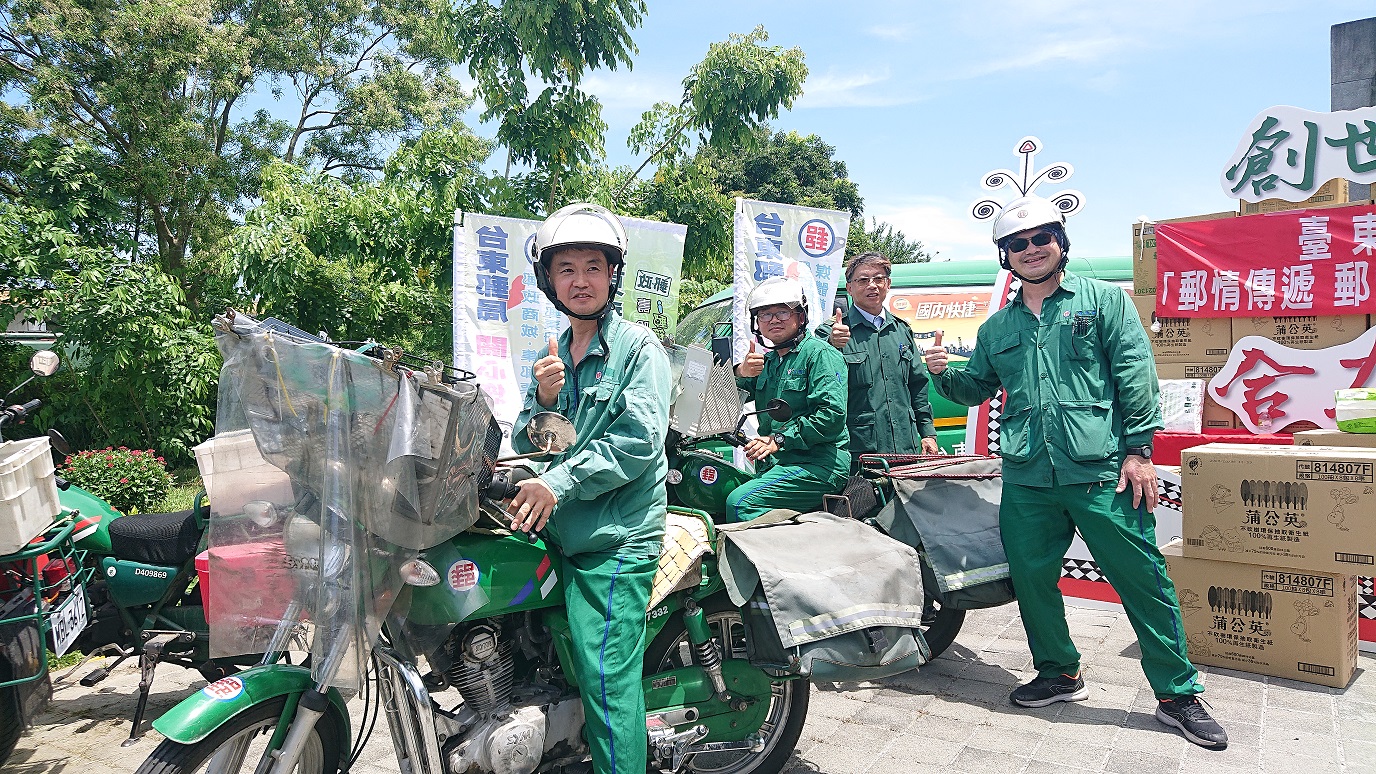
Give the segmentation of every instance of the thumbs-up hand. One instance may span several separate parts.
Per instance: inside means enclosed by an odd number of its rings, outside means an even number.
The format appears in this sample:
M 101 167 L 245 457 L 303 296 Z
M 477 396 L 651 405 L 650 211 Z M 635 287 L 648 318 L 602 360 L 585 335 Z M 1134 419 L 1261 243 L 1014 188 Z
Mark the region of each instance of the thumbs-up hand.
M 851 338 L 850 329 L 844 322 L 841 310 L 839 308 L 835 310 L 832 329 L 828 339 L 829 343 L 838 350 L 844 348 Z
M 551 336 L 548 341 L 548 354 L 534 363 L 533 370 L 533 375 L 537 383 L 537 401 L 542 407 L 549 408 L 554 406 L 565 381 L 565 364 L 559 356 L 557 340 Z
M 942 347 L 943 331 L 938 330 L 933 341 L 933 346 L 925 350 L 924 361 L 929 372 L 934 375 L 939 374 L 948 368 L 948 352 Z
M 765 359 L 763 354 L 757 352 L 755 342 L 751 340 L 749 351 L 744 361 L 736 367 L 736 375 L 743 378 L 753 378 L 758 376 L 762 373 Z

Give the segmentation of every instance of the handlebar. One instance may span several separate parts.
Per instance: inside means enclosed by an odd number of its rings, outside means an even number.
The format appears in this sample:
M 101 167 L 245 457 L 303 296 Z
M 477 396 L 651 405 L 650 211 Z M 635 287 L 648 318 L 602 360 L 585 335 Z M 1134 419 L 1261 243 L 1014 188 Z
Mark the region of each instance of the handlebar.
M 495 471 L 491 481 L 482 494 L 486 497 L 493 500 L 509 500 L 517 494 L 520 483 L 535 477 L 534 473 L 525 468 L 514 467 L 512 468 L 500 468 Z

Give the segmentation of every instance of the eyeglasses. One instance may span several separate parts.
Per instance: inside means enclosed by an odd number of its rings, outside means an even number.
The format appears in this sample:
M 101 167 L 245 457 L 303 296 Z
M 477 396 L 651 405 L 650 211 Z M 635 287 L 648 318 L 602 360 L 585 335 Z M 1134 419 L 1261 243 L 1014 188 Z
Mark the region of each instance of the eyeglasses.
M 852 285 L 862 287 L 873 285 L 882 285 L 890 280 L 888 276 L 874 276 L 856 277 L 847 281 L 847 285 Z
M 1048 232 L 1040 232 L 1029 239 L 1027 238 L 1015 238 L 1008 243 L 1007 249 L 1009 253 L 1019 253 L 1028 249 L 1029 245 L 1034 245 L 1039 247 L 1046 246 L 1055 239 L 1054 235 Z
M 792 309 L 785 309 L 774 311 L 763 311 L 756 313 L 757 320 L 761 322 L 768 322 L 776 320 L 781 321 L 785 321 L 791 318 L 793 314 Z

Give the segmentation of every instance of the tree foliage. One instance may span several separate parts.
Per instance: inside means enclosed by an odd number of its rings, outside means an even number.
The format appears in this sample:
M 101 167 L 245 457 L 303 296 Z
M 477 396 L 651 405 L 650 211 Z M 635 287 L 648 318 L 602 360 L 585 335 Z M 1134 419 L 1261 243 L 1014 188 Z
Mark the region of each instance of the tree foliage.
M 163 270 L 181 280 L 189 273 L 191 244 L 209 245 L 232 226 L 231 213 L 245 198 L 256 194 L 261 169 L 279 156 L 338 170 L 379 170 L 382 150 L 388 143 L 416 136 L 425 125 L 455 121 L 469 103 L 454 80 L 438 22 L 447 6 L 440 0 L 338 0 L 319 2 L 240 0 L 0 0 L 0 84 L 24 95 L 23 106 L 6 117 L 10 127 L 100 149 L 115 172 L 104 181 L 111 191 L 126 201 L 125 224 L 135 250 L 151 232 Z M 264 84 L 280 95 L 289 83 L 301 105 L 299 115 L 279 119 L 262 110 L 243 116 L 244 97 Z
M 869 251 L 881 252 L 894 264 L 929 262 L 940 253 L 936 251 L 929 252 L 920 240 L 909 239 L 903 232 L 898 230 L 891 224 L 872 218 L 868 227 L 862 219 L 852 220 L 847 247 L 848 254 L 855 255 Z

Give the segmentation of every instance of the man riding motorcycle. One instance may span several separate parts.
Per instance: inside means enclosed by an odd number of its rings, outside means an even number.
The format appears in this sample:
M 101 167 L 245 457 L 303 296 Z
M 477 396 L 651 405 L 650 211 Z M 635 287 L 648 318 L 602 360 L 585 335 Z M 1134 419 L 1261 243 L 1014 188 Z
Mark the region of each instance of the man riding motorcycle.
M 617 216 L 594 204 L 573 204 L 554 213 L 539 228 L 532 250 L 538 287 L 570 321 L 570 329 L 549 343 L 548 355 L 534 363 L 532 381 L 512 435 L 512 447 L 523 453 L 538 451 L 525 432 L 534 414 L 553 410 L 573 421 L 577 442 L 553 458 L 542 476 L 525 481 L 510 504 L 512 530 L 531 532 L 542 529 L 565 556 L 567 608 L 577 672 L 590 678 L 583 696 L 587 737 L 597 773 L 643 774 L 646 766 L 647 737 L 641 676 L 645 639 L 645 615 L 663 538 L 667 512 L 665 438 L 670 404 L 671 372 L 667 356 L 651 331 L 626 321 L 611 307 L 624 270 L 627 237 Z
M 837 349 L 809 334 L 808 308 L 802 285 L 792 278 L 774 277 L 761 282 L 750 294 L 748 302 L 754 339 L 746 359 L 736 367 L 737 383 L 759 407 L 776 398 L 786 401 L 792 409 L 792 418 L 778 426 L 765 414 L 760 415 L 760 435 L 745 446 L 746 456 L 756 462 L 772 457 L 777 463 L 762 475 L 736 488 L 727 499 L 728 519 L 747 522 L 777 507 L 803 511 L 819 508 L 824 495 L 841 491 L 850 471 L 849 436 L 846 425 L 847 378 L 845 362 Z M 767 356 L 757 351 L 757 342 L 771 350 Z

